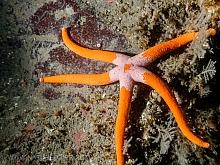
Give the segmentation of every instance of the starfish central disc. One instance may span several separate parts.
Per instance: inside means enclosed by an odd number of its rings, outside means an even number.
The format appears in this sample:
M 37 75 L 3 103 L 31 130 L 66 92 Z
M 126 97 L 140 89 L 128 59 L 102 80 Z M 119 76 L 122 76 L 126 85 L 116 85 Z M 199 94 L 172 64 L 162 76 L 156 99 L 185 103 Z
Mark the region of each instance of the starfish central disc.
M 130 71 L 131 65 L 132 64 L 125 64 L 124 67 L 124 72 L 128 71 L 129 69 Z

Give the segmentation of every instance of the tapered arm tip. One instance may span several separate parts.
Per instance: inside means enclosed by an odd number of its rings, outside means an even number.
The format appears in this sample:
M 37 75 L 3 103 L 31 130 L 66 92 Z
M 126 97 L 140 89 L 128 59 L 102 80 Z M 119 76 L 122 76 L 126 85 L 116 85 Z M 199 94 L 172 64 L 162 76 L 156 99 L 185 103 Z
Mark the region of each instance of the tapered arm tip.
M 44 78 L 40 78 L 39 80 L 40 82 L 44 82 Z
M 211 28 L 212 29 L 208 29 L 208 30 L 210 34 L 210 35 L 214 36 L 216 34 L 216 30 Z

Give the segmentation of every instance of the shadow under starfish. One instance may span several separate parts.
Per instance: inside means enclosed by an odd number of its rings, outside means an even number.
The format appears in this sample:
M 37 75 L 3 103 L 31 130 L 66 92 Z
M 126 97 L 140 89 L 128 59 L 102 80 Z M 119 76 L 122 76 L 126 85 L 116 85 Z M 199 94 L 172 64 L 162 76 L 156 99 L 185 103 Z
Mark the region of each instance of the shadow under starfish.
M 198 137 L 192 132 L 188 126 L 180 107 L 171 91 L 164 81 L 154 74 L 145 68 L 149 63 L 173 50 L 174 50 L 195 39 L 199 32 L 194 32 L 185 34 L 178 37 L 174 39 L 157 45 L 137 55 L 132 57 L 122 54 L 113 52 L 97 50 L 93 50 L 86 48 L 81 47 L 70 40 L 66 28 L 62 28 L 62 34 L 63 40 L 67 47 L 79 55 L 83 57 L 101 61 L 111 63 L 117 66 L 110 71 L 102 74 L 72 74 L 60 75 L 40 78 L 40 82 L 55 83 L 72 83 L 94 85 L 104 85 L 112 83 L 119 81 L 120 85 L 120 90 L 118 110 L 118 115 L 116 121 L 116 128 L 115 135 L 116 147 L 117 165 L 123 165 L 124 163 L 123 147 L 124 143 L 124 137 L 125 129 L 130 109 L 131 100 L 134 84 L 136 82 L 140 82 L 149 85 L 159 93 L 165 101 L 168 106 L 172 112 L 180 129 L 185 136 L 192 142 L 202 147 L 207 148 L 209 147 L 209 144 Z M 214 29 L 210 29 L 206 31 L 206 34 L 213 35 L 216 33 Z

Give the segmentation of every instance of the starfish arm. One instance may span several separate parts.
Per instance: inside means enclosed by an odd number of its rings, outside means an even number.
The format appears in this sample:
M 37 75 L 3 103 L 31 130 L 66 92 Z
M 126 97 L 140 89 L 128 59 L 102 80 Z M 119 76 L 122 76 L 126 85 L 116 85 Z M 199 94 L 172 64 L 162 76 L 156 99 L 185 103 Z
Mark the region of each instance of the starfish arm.
M 141 66 L 139 65 L 145 66 L 149 63 L 166 54 L 169 52 L 174 50 L 178 48 L 195 39 L 199 32 L 194 32 L 190 33 L 187 33 L 169 41 L 162 43 L 150 48 L 142 53 L 138 55 L 131 58 L 131 61 L 137 61 L 137 65 Z M 205 32 L 213 36 L 217 32 L 213 29 L 209 29 Z
M 192 142 L 202 147 L 207 148 L 209 147 L 209 143 L 208 143 L 204 141 L 198 137 L 192 132 L 188 126 L 181 109 L 176 100 L 174 96 L 169 88 L 164 81 L 154 74 L 150 72 L 145 72 L 143 75 L 143 79 L 147 85 L 151 86 L 154 89 L 160 94 L 165 101 L 168 106 L 172 112 L 180 129 L 185 136 Z
M 63 28 L 62 31 L 62 37 L 65 44 L 68 48 L 77 54 L 83 57 L 92 59 L 107 62 L 112 63 L 117 57 L 117 53 L 107 51 L 95 50 L 90 49 L 82 47 L 71 41 L 71 40 L 68 35 L 67 29 L 65 28 Z
M 182 132 L 189 140 L 195 144 L 196 144 L 205 148 L 208 148 L 210 144 L 204 141 L 198 137 L 192 132 L 188 126 L 181 109 L 176 100 L 174 96 L 169 88 L 164 81 L 154 74 L 147 70 L 139 67 L 139 68 L 136 69 L 136 73 L 131 75 L 133 76 L 132 77 L 135 81 L 144 83 L 150 86 L 158 92 L 164 100 L 172 112 L 180 129 Z
M 40 82 L 55 83 L 74 83 L 79 84 L 96 85 L 104 85 L 112 83 L 116 81 L 117 80 L 112 81 L 109 76 L 109 72 L 105 72 L 107 73 L 99 74 L 70 74 L 62 75 L 52 76 L 40 78 Z
M 116 151 L 117 161 L 117 165 L 124 165 L 124 157 L 123 153 L 124 141 L 124 137 L 126 125 L 128 119 L 130 108 L 131 101 L 132 95 L 132 89 L 131 91 L 127 90 L 123 85 L 120 90 L 119 100 L 118 111 L 118 115 L 116 121 L 115 140 L 116 138 Z

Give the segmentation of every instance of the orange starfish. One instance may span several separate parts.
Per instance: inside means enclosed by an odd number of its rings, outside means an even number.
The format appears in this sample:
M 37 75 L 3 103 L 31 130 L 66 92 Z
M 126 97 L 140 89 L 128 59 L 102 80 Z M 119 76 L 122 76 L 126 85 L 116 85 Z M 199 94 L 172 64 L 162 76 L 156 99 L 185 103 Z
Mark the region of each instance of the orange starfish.
M 40 78 L 40 82 L 55 83 L 73 83 L 95 85 L 104 85 L 112 83 L 118 81 L 120 82 L 120 90 L 118 110 L 118 114 L 116 122 L 116 129 L 115 133 L 116 143 L 116 147 L 117 165 L 123 165 L 124 163 L 123 147 L 124 143 L 124 137 L 125 129 L 128 118 L 130 107 L 132 94 L 133 90 L 134 82 L 141 82 L 150 86 L 158 92 L 162 97 L 172 112 L 180 129 L 185 136 L 192 142 L 202 147 L 207 148 L 209 147 L 209 144 L 198 137 L 192 132 L 188 126 L 180 107 L 171 91 L 163 80 L 143 67 L 146 66 L 153 61 L 158 58 L 173 50 L 174 50 L 195 39 L 198 34 L 198 32 L 187 33 L 167 42 L 157 45 L 135 56 L 131 57 L 126 55 L 113 52 L 104 51 L 98 50 L 93 50 L 81 47 L 70 40 L 66 28 L 62 28 L 62 34 L 63 40 L 67 47 L 76 53 L 83 57 L 98 60 L 115 64 L 117 66 L 110 71 L 102 74 L 74 74 L 60 75 Z M 214 29 L 210 29 L 205 32 L 214 35 L 216 33 Z

